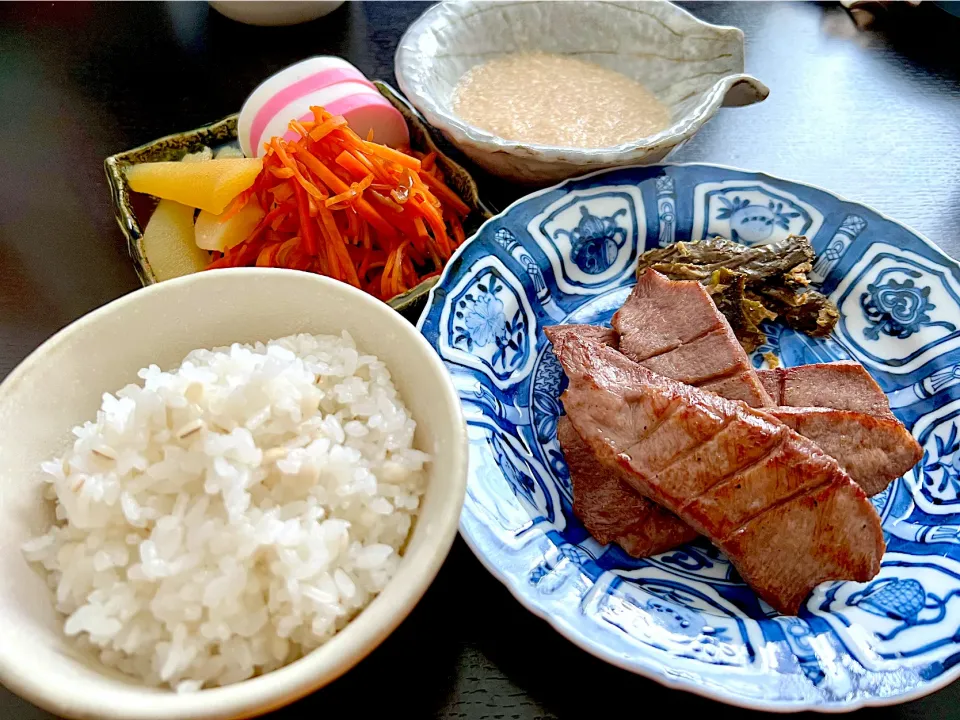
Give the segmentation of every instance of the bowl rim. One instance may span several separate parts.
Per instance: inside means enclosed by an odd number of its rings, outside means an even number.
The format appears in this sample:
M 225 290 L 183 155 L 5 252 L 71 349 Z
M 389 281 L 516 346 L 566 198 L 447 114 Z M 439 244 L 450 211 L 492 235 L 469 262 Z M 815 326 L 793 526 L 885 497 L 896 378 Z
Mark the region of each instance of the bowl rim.
M 18 364 L 0 384 L 0 404 L 56 349 L 103 318 L 135 309 L 145 296 L 174 293 L 197 283 L 223 282 L 244 284 L 261 277 L 315 285 L 320 293 L 340 293 L 348 302 L 363 307 L 364 312 L 378 313 L 396 328 L 394 340 L 417 349 L 420 361 L 430 367 L 437 380 L 431 400 L 443 408 L 450 434 L 444 443 L 452 448 L 454 472 L 442 479 L 447 488 L 437 509 L 436 532 L 412 554 L 405 552 L 400 571 L 353 620 L 327 642 L 296 661 L 268 673 L 230 685 L 188 693 L 131 684 L 130 697 L 144 702 L 104 706 L 96 694 L 71 692 L 72 684 L 63 686 L 43 677 L 31 677 L 17 670 L 17 654 L 0 646 L 0 684 L 40 708 L 68 717 L 107 720 L 167 720 L 253 717 L 282 707 L 313 692 L 348 672 L 387 638 L 410 613 L 436 577 L 456 537 L 467 480 L 468 447 L 466 425 L 453 381 L 439 356 L 416 327 L 386 305 L 356 288 L 326 277 L 286 269 L 264 268 L 231 268 L 187 275 L 132 291 L 80 317 L 50 337 Z M 410 538 L 417 534 L 416 524 Z
M 446 0 L 429 8 L 411 24 L 399 41 L 395 55 L 395 74 L 401 91 L 431 125 L 451 135 L 457 144 L 463 143 L 477 148 L 515 156 L 591 166 L 608 162 L 627 162 L 631 159 L 638 159 L 653 150 L 677 145 L 693 136 L 715 113 L 722 104 L 727 93 L 734 85 L 745 83 L 754 87 L 758 102 L 768 97 L 769 90 L 761 81 L 744 72 L 744 33 L 740 28 L 709 23 L 698 18 L 683 8 L 664 0 L 654 3 L 669 8 L 674 14 L 713 32 L 718 39 L 729 38 L 739 46 L 738 64 L 741 70 L 722 77 L 701 94 L 701 100 L 687 115 L 672 122 L 670 126 L 652 135 L 618 145 L 599 148 L 574 148 L 510 140 L 491 133 L 461 119 L 452 112 L 445 110 L 433 96 L 419 91 L 418 84 L 412 82 L 406 73 L 408 68 L 423 65 L 423 55 L 416 50 L 420 36 L 445 13 L 456 12 L 450 8 L 463 4 Z M 581 0 L 593 4 L 620 6 L 613 0 Z M 557 4 L 549 0 L 521 0 L 525 4 Z M 482 4 L 482 0 L 473 0 L 473 4 Z

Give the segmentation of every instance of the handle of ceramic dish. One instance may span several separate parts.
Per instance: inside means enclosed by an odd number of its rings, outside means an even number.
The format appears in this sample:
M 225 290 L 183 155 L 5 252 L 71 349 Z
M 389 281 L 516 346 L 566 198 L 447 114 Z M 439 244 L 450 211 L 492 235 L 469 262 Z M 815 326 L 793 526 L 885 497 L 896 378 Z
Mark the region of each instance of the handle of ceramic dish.
M 738 75 L 725 78 L 723 82 L 727 85 L 722 106 L 727 107 L 740 107 L 760 102 L 769 95 L 769 88 L 759 80 L 749 75 Z

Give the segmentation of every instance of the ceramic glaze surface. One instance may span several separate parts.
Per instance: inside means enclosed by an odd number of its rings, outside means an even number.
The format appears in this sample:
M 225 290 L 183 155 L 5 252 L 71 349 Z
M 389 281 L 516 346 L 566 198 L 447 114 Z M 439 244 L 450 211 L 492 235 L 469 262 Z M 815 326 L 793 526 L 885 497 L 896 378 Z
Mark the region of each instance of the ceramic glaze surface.
M 594 174 L 526 197 L 484 225 L 451 262 L 432 294 L 420 326 L 451 372 L 469 424 L 470 470 L 461 531 L 482 561 L 523 604 L 587 650 L 615 664 L 667 684 L 738 705 L 769 710 L 839 710 L 898 702 L 931 692 L 958 676 L 960 607 L 960 268 L 927 240 L 871 210 L 817 189 L 759 174 L 700 164 L 623 169 Z M 593 540 L 573 514 L 569 474 L 555 435 L 566 379 L 542 331 L 545 326 L 567 322 L 607 324 L 632 287 L 638 254 L 653 247 L 718 235 L 749 244 L 782 239 L 793 232 L 809 236 L 818 255 L 811 277 L 841 308 L 842 319 L 831 337 L 814 339 L 775 323 L 767 325 L 768 341 L 751 356 L 756 367 L 772 352 L 787 366 L 852 358 L 862 362 L 888 395 L 892 409 L 924 447 L 922 462 L 872 500 L 882 518 L 887 547 L 880 574 L 869 583 L 825 582 L 812 593 L 796 618 L 779 616 L 746 587 L 723 555 L 703 540 L 648 559 L 632 559 L 616 546 L 603 546 Z

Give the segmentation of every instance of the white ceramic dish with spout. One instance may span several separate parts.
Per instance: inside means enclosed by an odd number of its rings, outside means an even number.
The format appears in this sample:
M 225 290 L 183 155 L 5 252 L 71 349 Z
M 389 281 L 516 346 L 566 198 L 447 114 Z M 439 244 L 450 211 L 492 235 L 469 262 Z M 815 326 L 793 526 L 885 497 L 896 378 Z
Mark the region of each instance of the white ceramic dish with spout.
M 444 2 L 429 9 L 408 30 L 400 42 L 396 57 L 396 74 L 401 89 L 422 114 L 468 156 L 487 171 L 517 183 L 542 184 L 607 167 L 658 162 L 696 133 L 722 106 L 745 106 L 765 99 L 770 91 L 762 82 L 744 72 L 744 35 L 738 28 L 718 26 L 703 22 L 669 2 L 608 2 L 601 0 L 566 2 L 531 0 L 509 3 L 469 0 L 462 2 Z M 474 66 L 506 54 L 536 51 L 570 55 L 616 70 L 644 84 L 670 109 L 672 123 L 660 133 L 614 147 L 599 149 L 574 149 L 511 141 L 478 128 L 460 119 L 453 110 L 453 94 L 460 77 Z

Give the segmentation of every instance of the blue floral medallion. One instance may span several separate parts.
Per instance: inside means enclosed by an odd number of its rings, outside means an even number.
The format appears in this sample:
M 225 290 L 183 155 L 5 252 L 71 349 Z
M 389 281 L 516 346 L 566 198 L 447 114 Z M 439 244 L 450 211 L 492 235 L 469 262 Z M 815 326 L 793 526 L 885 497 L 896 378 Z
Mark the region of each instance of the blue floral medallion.
M 924 481 L 935 487 L 939 493 L 945 492 L 948 488 L 955 497 L 960 495 L 960 440 L 958 440 L 958 427 L 956 423 L 949 425 L 949 432 L 945 438 L 940 435 L 934 434 L 936 449 L 936 455 L 930 461 L 926 452 L 916 471 L 923 474 Z
M 514 367 L 522 355 L 521 347 L 524 343 L 525 331 L 524 318 L 518 308 L 509 321 L 505 315 L 503 302 L 497 296 L 505 288 L 492 270 L 486 277 L 477 282 L 472 291 L 464 294 L 457 304 L 454 326 L 454 344 L 463 347 L 469 352 L 488 346 L 496 346 L 492 358 L 493 365 L 502 369 Z
M 788 231 L 791 219 L 800 218 L 800 213 L 784 209 L 784 203 L 771 200 L 766 206 L 753 204 L 747 199 L 736 196 L 729 198 L 721 196 L 720 201 L 724 206 L 717 211 L 716 219 L 729 219 L 731 231 L 730 239 L 748 244 L 761 242 L 771 237 L 776 226 Z
M 871 325 L 864 330 L 864 335 L 871 340 L 879 340 L 881 332 L 892 337 L 906 339 L 926 326 L 940 326 L 951 331 L 956 330 L 956 324 L 946 321 L 932 321 L 929 313 L 937 308 L 929 299 L 931 290 L 930 286 L 916 286 L 914 279 L 906 279 L 899 283 L 895 278 L 882 282 L 892 269 L 886 269 L 879 274 L 876 282 L 867 285 L 867 291 L 861 295 L 860 303 L 866 318 Z M 905 270 L 913 278 L 921 278 L 923 274 L 910 270 Z
M 446 363 L 463 403 L 470 439 L 470 477 L 460 530 L 472 548 L 524 605 L 590 652 L 656 680 L 742 706 L 766 710 L 848 710 L 923 694 L 960 675 L 960 358 L 960 268 L 925 239 L 870 210 L 820 190 L 759 174 L 697 164 L 609 170 L 534 193 L 483 226 L 446 267 L 419 325 Z M 722 553 L 703 539 L 651 558 L 637 559 L 591 538 L 573 512 L 569 473 L 555 436 L 566 380 L 543 333 L 543 326 L 564 322 L 606 324 L 630 291 L 638 255 L 645 249 L 718 234 L 746 243 L 771 241 L 793 233 L 807 233 L 819 255 L 811 276 L 841 309 L 841 321 L 831 338 L 811 338 L 774 323 L 764 326 L 769 340 L 751 356 L 757 368 L 772 354 L 785 366 L 848 359 L 862 361 L 887 394 L 893 411 L 915 435 L 926 453 L 917 467 L 872 500 L 882 520 L 888 546 L 879 575 L 869 583 L 826 582 L 813 592 L 797 617 L 781 617 L 752 593 Z
M 561 228 L 555 231 L 554 240 L 565 235 L 572 245 L 571 257 L 574 263 L 585 273 L 595 275 L 605 272 L 615 263 L 620 250 L 626 239 L 627 233 L 625 229 L 617 225 L 617 218 L 626 214 L 626 209 L 619 209 L 608 217 L 598 217 L 591 214 L 586 204 L 580 206 L 582 218 L 576 228 L 569 230 Z

